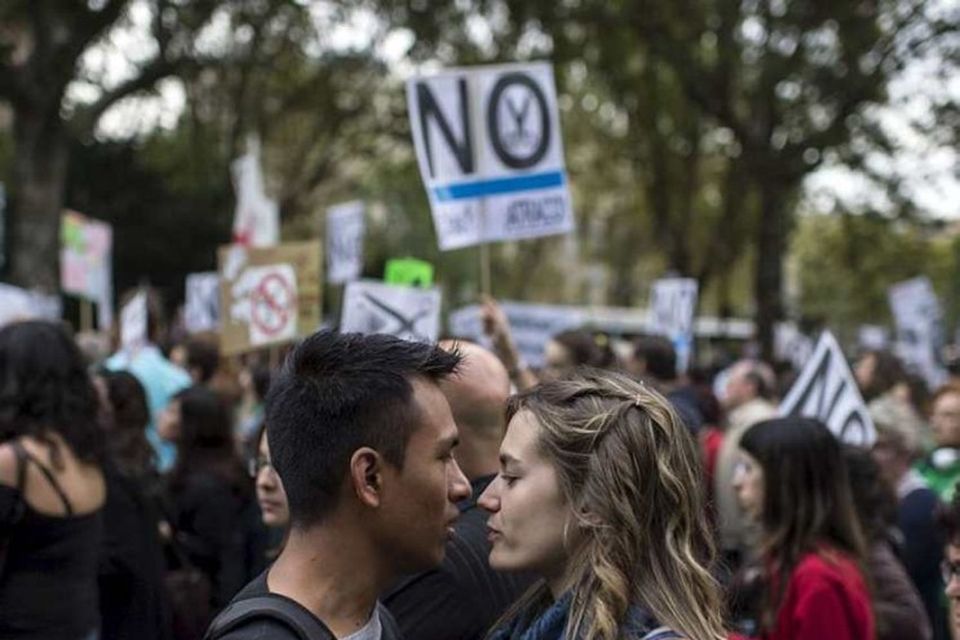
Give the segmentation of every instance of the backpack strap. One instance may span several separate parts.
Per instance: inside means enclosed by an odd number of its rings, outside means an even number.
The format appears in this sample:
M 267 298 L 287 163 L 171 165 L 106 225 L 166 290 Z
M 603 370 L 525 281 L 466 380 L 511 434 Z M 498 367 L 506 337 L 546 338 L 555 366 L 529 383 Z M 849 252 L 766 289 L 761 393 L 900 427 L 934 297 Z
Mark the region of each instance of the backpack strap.
M 236 601 L 227 606 L 214 620 L 204 636 L 204 640 L 217 640 L 229 632 L 253 620 L 260 619 L 274 620 L 282 624 L 295 633 L 300 640 L 326 640 L 333 637 L 327 628 L 298 604 L 285 598 L 269 594 Z

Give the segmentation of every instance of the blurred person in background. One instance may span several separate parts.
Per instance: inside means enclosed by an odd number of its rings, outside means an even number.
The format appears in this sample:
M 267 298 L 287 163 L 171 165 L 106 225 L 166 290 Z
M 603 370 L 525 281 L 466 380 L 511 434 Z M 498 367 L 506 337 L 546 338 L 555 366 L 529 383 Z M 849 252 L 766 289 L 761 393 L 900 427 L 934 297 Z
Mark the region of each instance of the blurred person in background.
M 694 434 L 698 433 L 703 423 L 703 417 L 699 409 L 699 398 L 694 387 L 681 380 L 677 368 L 677 356 L 675 348 L 669 339 L 661 336 L 643 336 L 634 341 L 633 357 L 626 363 L 625 369 L 636 378 L 653 385 L 655 389 L 667 397 L 687 428 Z
M 954 639 L 960 638 L 960 493 L 954 491 L 954 497 L 948 505 L 944 505 L 938 513 L 938 522 L 945 543 L 944 552 L 944 559 L 941 565 L 941 574 L 944 587 L 944 592 L 948 600 L 950 633 Z
M 80 351 L 61 324 L 31 320 L 0 328 L 0 638 L 7 640 L 96 640 L 100 628 L 97 579 L 99 554 L 103 536 L 102 513 L 107 491 L 102 469 L 103 433 L 98 423 L 98 398 Z
M 920 596 L 897 554 L 900 548 L 900 533 L 896 528 L 897 515 L 895 494 L 892 488 L 882 477 L 879 467 L 872 457 L 870 451 L 859 447 L 844 445 L 844 457 L 848 470 L 854 506 L 868 545 L 868 562 L 865 567 L 871 585 L 878 640 L 929 640 L 933 637 L 930 620 Z
M 720 548 L 733 569 L 756 544 L 756 528 L 742 508 L 733 484 L 734 474 L 740 458 L 740 438 L 754 424 L 776 416 L 777 408 L 773 401 L 774 386 L 776 381 L 772 368 L 760 360 L 744 359 L 734 363 L 727 371 L 720 400 L 726 413 L 726 424 L 713 479 Z
M 265 423 L 261 425 L 257 439 L 257 455 L 251 460 L 250 472 L 255 484 L 256 496 L 260 511 L 262 521 L 267 529 L 267 538 L 264 543 L 265 553 L 260 566 L 254 568 L 255 575 L 261 571 L 280 554 L 287 535 L 289 522 L 289 507 L 282 483 L 272 464 Z
M 869 410 L 877 432 L 877 439 L 871 451 L 883 477 L 895 491 L 897 499 L 897 526 L 902 536 L 900 556 L 909 575 L 920 595 L 933 628 L 935 638 L 945 638 L 946 619 L 942 599 L 942 587 L 940 573 L 943 545 L 936 523 L 939 498 L 929 487 L 913 465 L 922 456 L 921 435 L 923 428 L 922 421 L 911 408 L 889 394 L 870 402 Z
M 243 463 L 235 449 L 229 410 L 217 393 L 203 387 L 193 386 L 175 395 L 159 420 L 158 431 L 163 439 L 176 443 L 178 448 L 177 462 L 167 478 L 167 499 L 174 542 L 190 562 L 204 573 L 211 583 L 210 604 L 212 612 L 222 608 L 253 574 L 251 514 L 256 512 L 251 483 Z
M 736 621 L 738 632 L 765 640 L 863 640 L 875 637 L 875 621 L 864 567 L 868 560 L 867 544 L 859 523 L 840 443 L 821 422 L 807 418 L 789 417 L 764 421 L 751 426 L 740 439 L 741 456 L 733 481 L 740 502 L 746 514 L 762 528 L 757 550 L 760 561 L 756 577 L 762 592 L 755 612 Z
M 166 471 L 172 468 L 176 455 L 176 446 L 158 436 L 156 428 L 159 415 L 167 407 L 171 397 L 191 385 L 191 376 L 183 369 L 169 361 L 157 346 L 162 342 L 165 330 L 163 306 L 158 293 L 147 287 L 147 343 L 131 353 L 125 350 L 118 351 L 105 361 L 104 366 L 112 371 L 125 370 L 136 376 L 146 391 L 151 420 L 147 432 L 147 437 L 157 453 L 159 470 Z M 120 309 L 143 289 L 139 288 L 126 292 L 121 298 Z
M 271 370 L 265 365 L 254 363 L 243 368 L 238 377 L 240 387 L 242 391 L 241 400 L 236 412 L 235 429 L 235 435 L 248 460 L 257 449 L 257 436 L 261 431 L 263 424 L 264 404 L 271 380 Z
M 935 448 L 918 466 L 918 471 L 929 486 L 944 502 L 949 502 L 953 497 L 956 485 L 960 478 L 960 386 L 949 384 L 941 387 L 933 394 L 931 402 L 930 423 Z
M 854 376 L 864 400 L 868 403 L 891 391 L 906 379 L 906 372 L 901 361 L 892 352 L 885 350 L 866 350 L 857 360 L 853 367 Z
M 159 477 L 154 462 L 156 454 L 146 438 L 145 428 L 149 421 L 149 411 L 144 388 L 133 375 L 127 372 L 103 372 L 95 380 L 104 402 L 104 417 L 102 421 L 107 437 L 107 458 L 104 468 L 107 487 L 107 498 L 103 513 L 105 534 L 99 577 L 102 640 L 121 640 L 131 638 L 147 640 L 166 640 L 172 637 L 169 604 L 164 588 L 164 559 L 159 527 L 161 520 Z

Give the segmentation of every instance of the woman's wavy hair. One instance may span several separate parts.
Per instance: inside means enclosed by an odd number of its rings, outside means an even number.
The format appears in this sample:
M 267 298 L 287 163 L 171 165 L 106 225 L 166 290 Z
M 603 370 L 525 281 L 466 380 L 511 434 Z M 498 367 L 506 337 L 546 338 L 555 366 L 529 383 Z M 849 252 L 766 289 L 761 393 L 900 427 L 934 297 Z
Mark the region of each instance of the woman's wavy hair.
M 98 398 L 79 348 L 62 325 L 45 321 L 23 321 L 0 328 L 0 442 L 6 442 L 26 435 L 43 442 L 50 448 L 52 465 L 62 469 L 62 459 L 59 448 L 51 436 L 57 434 L 79 460 L 89 463 L 100 463 L 103 449 L 103 435 L 98 423 Z
M 856 511 L 847 468 L 840 443 L 822 422 L 814 419 L 791 416 L 762 421 L 749 428 L 741 438 L 740 447 L 758 461 L 765 479 L 761 520 L 762 532 L 762 555 L 780 578 L 766 593 L 772 594 L 764 604 L 761 622 L 767 629 L 774 623 L 791 573 L 803 555 L 819 551 L 825 545 L 844 552 L 861 568 L 861 574 L 866 577 L 867 544 Z
M 561 380 L 546 382 L 509 399 L 507 418 L 528 410 L 539 422 L 538 448 L 555 468 L 562 494 L 572 508 L 582 533 L 577 549 L 570 549 L 571 608 L 564 637 L 591 640 L 620 639 L 631 606 L 638 604 L 662 623 L 692 639 L 709 640 L 725 638 L 720 591 L 710 572 L 714 550 L 705 515 L 703 482 L 697 449 L 688 431 L 663 395 L 622 374 L 582 368 Z M 533 587 L 504 618 L 504 623 L 547 601 L 547 587 L 542 583 Z

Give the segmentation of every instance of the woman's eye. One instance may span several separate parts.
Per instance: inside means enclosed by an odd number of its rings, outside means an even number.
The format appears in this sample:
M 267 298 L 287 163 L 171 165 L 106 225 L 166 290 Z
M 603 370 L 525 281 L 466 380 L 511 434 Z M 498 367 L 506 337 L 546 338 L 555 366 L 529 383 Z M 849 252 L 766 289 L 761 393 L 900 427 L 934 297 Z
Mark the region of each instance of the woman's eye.
M 508 487 L 513 485 L 517 478 L 516 476 L 509 475 L 501 472 L 500 476 L 503 481 Z

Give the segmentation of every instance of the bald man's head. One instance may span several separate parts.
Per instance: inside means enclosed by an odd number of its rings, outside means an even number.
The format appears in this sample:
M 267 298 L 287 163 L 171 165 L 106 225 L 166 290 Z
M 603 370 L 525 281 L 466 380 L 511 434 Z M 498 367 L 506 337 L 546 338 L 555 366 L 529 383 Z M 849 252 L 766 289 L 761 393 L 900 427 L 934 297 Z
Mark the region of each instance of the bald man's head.
M 440 347 L 447 350 L 458 349 L 463 358 L 457 372 L 443 380 L 440 386 L 449 403 L 460 432 L 461 448 L 468 448 L 476 441 L 496 442 L 498 447 L 504 431 L 504 420 L 506 401 L 510 393 L 510 382 L 507 370 L 496 356 L 484 348 L 472 343 L 446 340 L 440 343 Z

